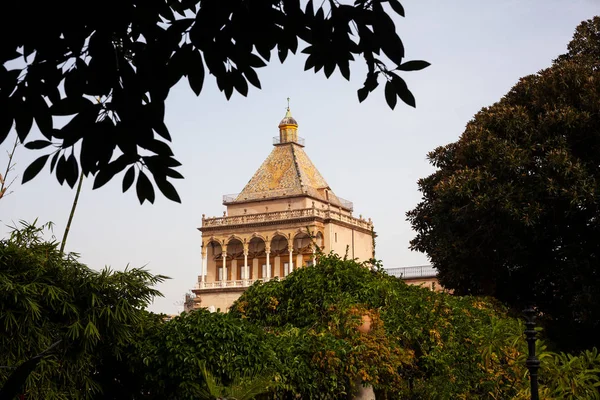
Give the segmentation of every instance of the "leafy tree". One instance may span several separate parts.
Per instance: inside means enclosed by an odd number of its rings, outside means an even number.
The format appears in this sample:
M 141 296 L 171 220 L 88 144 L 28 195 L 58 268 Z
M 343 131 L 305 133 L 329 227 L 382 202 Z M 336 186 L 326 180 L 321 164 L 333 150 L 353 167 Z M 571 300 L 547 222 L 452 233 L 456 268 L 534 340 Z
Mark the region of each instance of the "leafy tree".
M 578 26 L 568 53 L 555 60 L 551 67 L 521 79 L 499 102 L 477 113 L 457 142 L 438 148 L 429 154 L 429 160 L 438 170 L 418 183 L 424 199 L 407 216 L 418 235 L 411 243 L 411 249 L 427 253 L 439 273 L 440 283 L 457 294 L 492 295 L 520 311 L 528 304 L 534 303 L 547 323 L 547 334 L 565 348 L 581 348 L 600 344 L 600 205 L 600 59 L 600 17 L 594 17 Z
M 147 330 L 139 339 L 125 347 L 122 351 L 128 355 L 120 360 L 110 360 L 121 373 L 118 382 L 110 388 L 110 396 L 103 398 L 122 399 L 142 398 L 161 399 L 193 399 L 204 398 L 211 393 L 221 392 L 221 394 L 250 389 L 256 394 L 257 386 L 273 376 L 271 372 L 275 370 L 278 362 L 267 335 L 264 331 L 242 320 L 223 313 L 210 313 L 206 309 L 182 314 L 167 322 L 155 324 L 146 324 Z M 111 364 L 104 368 L 106 382 L 111 381 Z M 131 383 L 127 378 L 135 377 Z M 140 397 L 140 392 L 148 395 Z M 208 372 L 208 379 L 203 375 Z
M 522 322 L 508 316 L 504 307 L 489 299 L 454 296 L 408 285 L 379 271 L 372 271 L 355 262 L 326 256 L 315 266 L 294 271 L 285 280 L 253 285 L 228 314 L 193 311 L 167 321 L 156 315 L 142 312 L 130 339 L 96 361 L 94 379 L 103 390 L 94 397 L 105 399 L 194 399 L 245 394 L 259 398 L 320 398 L 343 399 L 362 382 L 374 385 L 380 398 L 442 399 L 499 398 L 529 399 L 525 362 L 526 352 Z M 542 362 L 540 376 L 542 393 L 549 399 L 578 398 L 600 399 L 597 388 L 600 359 L 596 350 L 576 355 L 550 353 L 540 340 L 536 346 Z M 371 332 L 364 333 L 357 330 L 365 315 L 371 316 Z
M 0 240 L 0 349 L 0 388 L 8 382 L 30 398 L 89 398 L 102 391 L 97 377 L 104 358 L 121 356 L 119 350 L 135 339 L 145 314 L 143 310 L 155 296 L 161 294 L 151 287 L 166 277 L 152 275 L 141 269 L 130 269 L 120 272 L 107 269 L 97 272 L 78 262 L 75 254 L 62 255 L 56 242 L 43 240 L 44 227 L 24 225 L 22 229 L 15 229 L 8 239 Z M 19 383 L 8 379 L 18 373 Z
M 252 285 L 232 307 L 230 313 L 274 333 L 276 353 L 282 361 L 282 381 L 292 393 L 307 398 L 314 398 L 322 394 L 331 398 L 344 398 L 352 389 L 355 382 L 372 384 L 380 396 L 394 398 L 484 398 L 490 393 L 502 394 L 502 398 L 513 398 L 526 386 L 523 361 L 522 324 L 507 316 L 503 307 L 485 299 L 452 296 L 409 285 L 378 270 L 371 270 L 358 263 L 333 256 L 324 256 L 319 259 L 316 266 L 296 270 L 284 280 Z M 365 335 L 356 331 L 363 315 L 371 315 L 373 331 Z
M 94 188 L 98 188 L 123 171 L 123 191 L 128 190 L 137 178 L 136 191 L 140 202 L 155 200 L 155 190 L 146 172 L 151 174 L 158 189 L 170 200 L 181 201 L 170 180 L 183 178 L 174 168 L 179 166 L 167 142 L 172 138 L 164 123 L 165 101 L 171 89 L 184 75 L 196 96 L 201 93 L 206 74 L 213 74 L 219 88 L 229 100 L 234 90 L 246 97 L 249 85 L 261 88 L 256 70 L 264 66 L 275 49 L 281 63 L 303 42 L 308 45 L 301 52 L 307 54 L 305 69 L 322 70 L 328 78 L 337 68 L 345 79 L 350 79 L 350 62 L 358 55 L 365 59 L 368 71 L 364 86 L 357 92 L 361 102 L 377 87 L 379 78 L 385 81 L 385 98 L 392 109 L 399 98 L 408 105 L 415 106 L 415 99 L 397 71 L 421 70 L 430 64 L 423 61 L 404 61 L 405 51 L 386 6 L 395 14 L 405 16 L 399 0 L 358 0 L 351 5 L 333 1 L 323 2 L 316 10 L 312 0 L 302 9 L 299 0 L 250 1 L 244 0 L 111 0 L 91 5 L 73 1 L 40 4 L 33 8 L 22 2 L 10 2 L 3 6 L 4 15 L 9 15 L 12 23 L 1 26 L 0 62 L 0 144 L 6 138 L 14 122 L 19 139 L 25 143 L 34 120 L 46 140 L 36 140 L 24 144 L 29 149 L 55 148 L 33 162 L 24 172 L 23 182 L 31 180 L 49 163 L 59 182 L 74 186 L 81 170 L 85 176 L 94 175 Z M 54 123 L 57 116 L 71 116 L 70 121 L 59 129 Z

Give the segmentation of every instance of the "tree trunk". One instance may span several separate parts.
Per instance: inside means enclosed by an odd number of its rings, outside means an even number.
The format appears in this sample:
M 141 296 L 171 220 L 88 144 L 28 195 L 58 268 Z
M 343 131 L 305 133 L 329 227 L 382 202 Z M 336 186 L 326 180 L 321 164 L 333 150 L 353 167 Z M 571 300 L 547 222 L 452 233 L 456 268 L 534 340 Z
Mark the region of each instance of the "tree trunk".
M 84 176 L 82 171 L 80 177 L 74 200 L 68 221 L 66 226 L 61 245 L 60 250 L 61 255 L 64 251 L 71 224 L 73 219 L 81 189 Z

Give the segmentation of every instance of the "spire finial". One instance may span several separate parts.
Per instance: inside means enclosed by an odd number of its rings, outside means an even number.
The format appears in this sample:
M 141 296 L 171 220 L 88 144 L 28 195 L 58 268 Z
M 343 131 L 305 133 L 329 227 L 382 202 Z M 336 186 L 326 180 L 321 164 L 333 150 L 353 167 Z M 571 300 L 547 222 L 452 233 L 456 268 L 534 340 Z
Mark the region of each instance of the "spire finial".
M 290 99 L 291 98 L 287 97 L 287 111 L 290 111 Z

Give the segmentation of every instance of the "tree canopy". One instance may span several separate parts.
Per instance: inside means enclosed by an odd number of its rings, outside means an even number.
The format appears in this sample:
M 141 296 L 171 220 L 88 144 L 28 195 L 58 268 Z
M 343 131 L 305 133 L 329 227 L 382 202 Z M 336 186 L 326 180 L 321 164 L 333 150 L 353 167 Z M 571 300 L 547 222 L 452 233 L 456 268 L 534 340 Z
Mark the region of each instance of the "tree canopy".
M 337 69 L 346 80 L 350 78 L 350 63 L 358 55 L 365 59 L 368 70 L 364 86 L 358 90 L 359 101 L 363 101 L 377 87 L 380 80 L 385 82 L 385 97 L 390 107 L 394 109 L 398 98 L 414 108 L 415 100 L 399 72 L 419 70 L 430 65 L 423 61 L 405 61 L 404 47 L 391 18 L 394 14 L 404 16 L 404 9 L 398 0 L 356 0 L 353 5 L 334 1 L 323 2 L 318 7 L 310 0 L 303 9 L 299 0 L 250 1 L 244 0 L 109 0 L 94 5 L 70 0 L 57 3 L 43 3 L 32 7 L 22 2 L 10 2 L 3 6 L 4 15 L 10 16 L 11 23 L 0 26 L 0 62 L 0 144 L 4 141 L 14 123 L 19 139 L 25 144 L 34 120 L 45 139 L 27 142 L 24 147 L 46 151 L 24 171 L 23 183 L 33 178 L 48 164 L 60 183 L 74 186 L 80 173 L 94 176 L 94 188 L 98 188 L 123 171 L 123 192 L 134 185 L 140 202 L 155 200 L 155 189 L 147 174 L 152 176 L 156 186 L 168 199 L 181 201 L 171 181 L 183 177 L 175 168 L 180 165 L 170 148 L 171 135 L 164 122 L 165 104 L 170 89 L 185 76 L 194 94 L 200 95 L 206 75 L 213 75 L 219 88 L 229 100 L 235 90 L 246 97 L 250 85 L 261 87 L 256 70 L 265 66 L 274 50 L 282 63 L 302 45 L 307 44 L 301 52 L 307 55 L 305 70 L 323 71 L 327 78 Z M 69 116 L 69 121 L 59 128 L 56 117 Z
M 144 310 L 154 297 L 161 294 L 152 287 L 166 277 L 152 275 L 142 269 L 131 269 L 124 271 L 94 271 L 78 262 L 75 254 L 63 255 L 55 241 L 47 241 L 43 239 L 44 227 L 26 225 L 21 229 L 15 229 L 9 238 L 0 240 L 0 349 L 0 397 L 12 399 L 16 393 L 25 393 L 28 398 L 88 398 L 100 392 L 99 373 L 105 359 L 122 357 L 119 349 L 124 348 L 136 338 L 147 316 Z M 11 388 L 6 387 L 8 378 L 13 377 Z M 6 393 L 10 388 L 13 395 Z
M 429 154 L 429 160 L 437 169 L 433 174 L 418 181 L 424 199 L 407 216 L 418 235 L 411 243 L 411 249 L 426 252 L 438 270 L 441 284 L 460 295 L 469 294 L 492 295 L 519 311 L 528 304 L 534 304 L 545 320 L 549 336 L 564 346 L 574 348 L 600 344 L 600 330 L 600 138 L 600 16 L 579 24 L 565 55 L 558 57 L 549 68 L 523 78 L 498 102 L 481 110 L 469 123 L 458 141 L 438 148 Z
M 151 286 L 163 279 L 141 270 L 93 272 L 71 256 L 60 255 L 55 242 L 43 240 L 40 229 L 29 226 L 14 232 L 10 238 L 0 241 L 0 385 L 0 397 L 12 399 L 18 392 L 28 399 L 162 399 L 187 400 L 227 396 L 263 399 L 276 397 L 282 399 L 309 398 L 347 399 L 358 383 L 373 384 L 379 398 L 501 398 L 526 399 L 528 385 L 525 370 L 526 347 L 522 335 L 524 327 L 520 321 L 507 315 L 506 308 L 493 299 L 455 296 L 409 285 L 377 268 L 372 270 L 361 264 L 334 256 L 320 256 L 317 265 L 296 270 L 283 281 L 257 282 L 243 294 L 227 314 L 200 309 L 169 319 L 144 311 L 151 297 L 158 294 Z M 595 350 L 575 355 L 549 353 L 541 340 L 536 347 L 542 363 L 540 379 L 544 399 L 600 399 L 597 388 L 600 357 Z M 367 315 L 371 318 L 371 331 L 358 330 Z

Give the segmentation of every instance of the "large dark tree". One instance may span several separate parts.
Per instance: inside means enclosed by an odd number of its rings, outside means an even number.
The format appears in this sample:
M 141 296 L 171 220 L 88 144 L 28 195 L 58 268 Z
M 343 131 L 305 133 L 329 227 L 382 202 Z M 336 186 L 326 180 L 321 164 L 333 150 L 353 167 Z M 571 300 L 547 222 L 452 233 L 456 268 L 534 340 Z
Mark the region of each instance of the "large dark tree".
M 458 141 L 436 149 L 428 155 L 437 172 L 418 182 L 424 200 L 407 215 L 418 235 L 411 243 L 412 249 L 427 253 L 439 273 L 441 283 L 459 294 L 492 295 L 511 305 L 517 311 L 529 303 L 535 304 L 546 320 L 549 335 L 563 345 L 574 347 L 600 344 L 600 17 L 595 17 L 579 25 L 566 54 L 554 61 L 551 67 L 521 79 L 500 101 L 476 114 Z
M 52 149 L 32 163 L 23 175 L 23 182 L 32 179 L 48 164 L 60 182 L 74 186 L 81 170 L 85 176 L 95 175 L 94 188 L 98 188 L 123 171 L 123 191 L 128 190 L 137 178 L 136 189 L 140 201 L 154 202 L 155 192 L 146 172 L 151 174 L 159 190 L 171 200 L 181 201 L 169 179 L 183 178 L 174 168 L 179 166 L 167 142 L 172 139 L 164 123 L 165 101 L 171 89 L 184 75 L 195 94 L 200 95 L 206 74 L 213 75 L 220 89 L 229 100 L 234 90 L 246 97 L 249 84 L 261 88 L 256 70 L 266 65 L 275 49 L 281 63 L 303 43 L 307 44 L 302 52 L 308 55 L 304 69 L 323 70 L 328 78 L 337 67 L 344 78 L 350 79 L 350 63 L 358 54 L 365 59 L 368 71 L 364 87 L 358 90 L 359 101 L 364 100 L 378 85 L 378 81 L 385 81 L 385 98 L 392 109 L 399 98 L 408 105 L 415 106 L 415 99 L 397 72 L 423 69 L 429 64 L 422 61 L 404 62 L 404 49 L 389 12 L 404 16 L 404 10 L 398 0 L 358 0 L 352 5 L 333 0 L 321 2 L 317 9 L 311 0 L 302 8 L 299 0 L 112 0 L 93 3 L 69 0 L 36 4 L 14 1 L 3 4 L 2 11 L 7 20 L 0 27 L 0 134 L 0 144 L 4 141 L 14 123 L 20 140 L 25 143 L 34 121 L 47 140 L 35 140 L 24 145 L 31 149 Z M 69 123 L 57 129 L 55 116 L 72 116 Z

